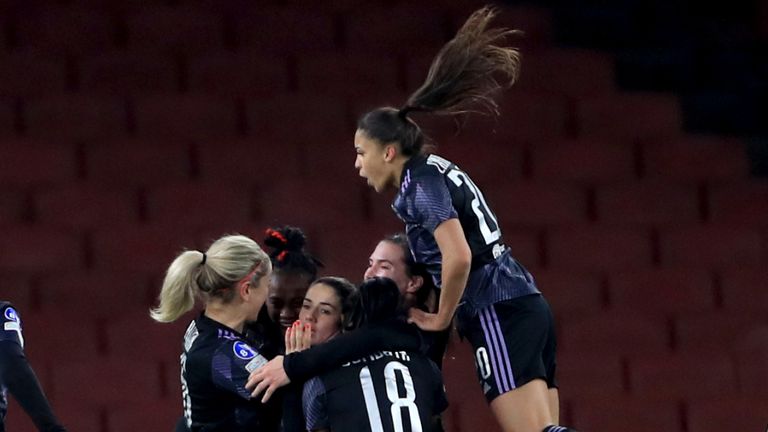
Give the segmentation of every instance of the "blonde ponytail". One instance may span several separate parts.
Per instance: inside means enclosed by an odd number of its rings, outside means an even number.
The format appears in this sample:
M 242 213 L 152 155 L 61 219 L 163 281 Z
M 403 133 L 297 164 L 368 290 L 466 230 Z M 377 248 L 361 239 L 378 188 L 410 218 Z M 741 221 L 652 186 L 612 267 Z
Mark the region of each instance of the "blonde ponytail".
M 259 279 L 271 271 L 271 264 L 268 256 L 254 240 L 242 235 L 229 235 L 216 240 L 205 253 L 197 251 L 186 251 L 177 256 L 168 268 L 159 297 L 159 306 L 151 310 L 150 314 L 153 319 L 159 322 L 172 322 L 193 308 L 197 296 L 206 301 L 213 297 L 218 297 L 226 303 L 235 297 L 234 285 L 255 270 L 252 282 L 258 285 Z

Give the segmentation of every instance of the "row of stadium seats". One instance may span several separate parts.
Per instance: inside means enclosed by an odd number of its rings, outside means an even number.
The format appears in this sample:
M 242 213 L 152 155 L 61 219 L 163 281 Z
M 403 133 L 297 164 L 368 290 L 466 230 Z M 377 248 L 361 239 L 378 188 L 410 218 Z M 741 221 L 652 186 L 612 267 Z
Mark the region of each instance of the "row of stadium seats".
M 219 218 L 223 225 L 193 219 L 194 224 L 170 219 L 163 223 L 104 226 L 84 233 L 32 225 L 8 225 L 3 227 L 0 239 L 0 271 L 47 271 L 67 269 L 104 269 L 116 268 L 154 275 L 163 270 L 168 261 L 184 246 L 202 248 L 211 240 L 226 232 L 239 231 L 260 238 L 266 226 L 285 223 L 303 226 L 312 235 L 314 248 L 334 270 L 346 270 L 344 265 L 351 262 L 364 263 L 374 243 L 386 233 L 402 230 L 394 221 L 379 223 L 351 220 L 341 225 L 321 220 L 340 216 L 334 212 L 317 212 L 317 218 L 310 208 L 306 213 L 258 223 L 246 223 L 230 218 Z M 689 224 L 661 229 L 616 227 L 587 224 L 573 224 L 544 229 L 533 227 L 523 231 L 512 230 L 506 238 L 517 257 L 530 268 L 578 271 L 619 271 L 642 270 L 658 267 L 680 267 L 707 270 L 726 270 L 741 267 L 758 266 L 766 262 L 766 230 L 735 226 L 711 224 Z M 195 211 L 193 206 L 191 210 L 177 210 L 178 214 Z M 215 212 L 207 213 L 215 218 Z M 318 205 L 329 205 L 319 201 Z
M 219 50 L 236 46 L 252 47 L 263 52 L 294 53 L 320 50 L 345 49 L 355 52 L 431 52 L 449 37 L 479 3 L 404 4 L 400 6 L 379 5 L 363 2 L 344 11 L 325 10 L 321 7 L 308 9 L 299 5 L 287 6 L 281 5 L 253 7 L 239 2 L 211 3 L 207 8 L 194 5 L 147 5 L 126 11 L 107 3 L 86 6 L 24 5 L 20 4 L 5 11 L 7 29 L 0 33 L 7 39 L 5 45 L 24 47 L 31 46 L 57 53 L 85 53 L 102 52 L 118 47 L 176 52 L 201 52 Z M 550 38 L 549 16 L 540 9 L 521 6 L 510 10 L 503 18 L 510 26 L 525 27 L 524 44 L 531 46 Z M 390 32 L 390 24 L 397 21 L 399 32 Z

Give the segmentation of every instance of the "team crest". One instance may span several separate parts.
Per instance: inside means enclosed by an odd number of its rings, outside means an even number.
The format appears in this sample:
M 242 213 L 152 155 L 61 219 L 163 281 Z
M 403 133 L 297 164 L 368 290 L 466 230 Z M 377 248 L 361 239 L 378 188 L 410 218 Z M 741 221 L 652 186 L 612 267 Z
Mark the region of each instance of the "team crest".
M 5 309 L 4 314 L 5 318 L 10 321 L 17 322 L 19 320 L 18 316 L 16 312 L 12 307 L 9 307 Z
M 233 348 L 234 354 L 239 358 L 244 360 L 248 360 L 252 359 L 256 356 L 256 352 L 249 346 L 243 342 L 239 341 L 234 343 Z

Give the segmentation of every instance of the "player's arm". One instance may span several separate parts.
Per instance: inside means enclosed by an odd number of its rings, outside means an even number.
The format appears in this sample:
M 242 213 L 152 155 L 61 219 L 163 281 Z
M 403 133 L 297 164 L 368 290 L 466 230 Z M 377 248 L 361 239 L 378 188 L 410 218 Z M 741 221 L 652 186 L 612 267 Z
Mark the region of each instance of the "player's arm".
M 442 284 L 439 303 L 439 309 L 437 313 L 429 313 L 416 309 L 412 309 L 410 320 L 424 330 L 431 331 L 439 331 L 448 327 L 462 297 L 470 272 L 472 256 L 469 246 L 465 238 L 463 229 L 458 219 L 452 217 L 438 225 L 434 232 L 434 236 L 442 256 Z
M 307 350 L 277 357 L 250 375 L 246 388 L 251 389 L 254 397 L 264 392 L 262 401 L 266 402 L 274 391 L 291 382 L 303 382 L 310 378 L 331 370 L 345 363 L 381 350 L 421 351 L 423 344 L 423 340 L 417 328 L 396 319 L 373 326 L 367 326 L 351 332 L 342 334 L 322 344 L 314 346 Z
M 56 432 L 65 431 L 54 415 L 36 376 L 33 370 L 27 361 L 20 344 L 10 340 L 0 340 L 0 380 L 14 397 L 32 420 L 40 431 L 49 432 Z

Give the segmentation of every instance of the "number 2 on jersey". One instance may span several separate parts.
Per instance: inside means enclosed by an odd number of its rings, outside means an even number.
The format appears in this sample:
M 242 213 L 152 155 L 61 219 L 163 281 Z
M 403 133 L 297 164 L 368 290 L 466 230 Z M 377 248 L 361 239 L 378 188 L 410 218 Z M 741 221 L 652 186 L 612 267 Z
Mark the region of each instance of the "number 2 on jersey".
M 487 246 L 500 239 L 501 234 L 497 220 L 487 204 L 482 193 L 470 178 L 462 171 L 448 161 L 436 155 L 430 155 L 427 160 L 427 163 L 436 167 L 440 172 L 445 174 L 458 188 L 465 184 L 474 198 L 471 203 L 472 210 L 477 218 L 480 231 Z
M 385 366 L 384 375 L 387 396 L 391 404 L 390 411 L 395 432 L 404 432 L 404 427 L 401 408 L 407 408 L 412 432 L 422 432 L 420 417 L 415 401 L 416 397 L 414 384 L 408 367 L 397 361 L 392 361 Z M 376 396 L 372 378 L 369 367 L 365 366 L 361 370 L 359 375 L 367 412 L 372 432 L 384 432 L 378 401 Z M 397 370 L 402 377 L 405 390 L 405 396 L 399 395 L 397 380 Z

